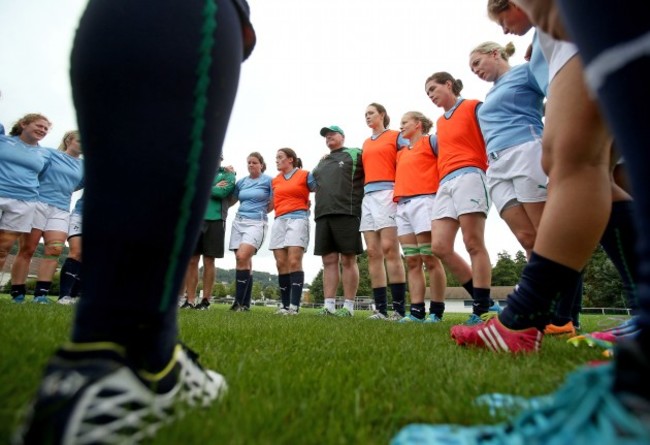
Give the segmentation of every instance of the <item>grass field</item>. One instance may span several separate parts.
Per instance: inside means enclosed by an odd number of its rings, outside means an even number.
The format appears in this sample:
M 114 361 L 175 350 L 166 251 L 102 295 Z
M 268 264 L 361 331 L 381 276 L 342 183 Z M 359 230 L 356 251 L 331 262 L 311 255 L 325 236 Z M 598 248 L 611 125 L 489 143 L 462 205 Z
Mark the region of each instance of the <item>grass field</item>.
M 540 354 L 524 356 L 496 355 L 490 352 L 456 347 L 449 335 L 450 326 L 465 319 L 467 314 L 446 314 L 443 323 L 434 325 L 399 324 L 366 320 L 367 312 L 357 311 L 354 318 L 317 317 L 314 310 L 305 309 L 296 317 L 275 316 L 270 308 L 254 308 L 250 313 L 232 313 L 224 306 L 213 306 L 207 311 L 182 311 L 180 315 L 181 339 L 200 355 L 202 364 L 225 375 L 229 385 L 229 392 L 222 402 L 202 411 L 196 411 L 159 433 L 154 444 L 385 444 L 404 425 L 414 422 L 474 424 L 496 422 L 485 409 L 473 406 L 473 400 L 481 394 L 497 392 L 531 396 L 550 392 L 559 386 L 568 372 L 589 361 L 601 359 L 600 350 L 585 347 L 576 349 L 561 339 L 546 337 Z M 0 443 L 7 443 L 19 420 L 21 409 L 33 395 L 45 363 L 57 346 L 68 338 L 73 308 L 57 305 L 12 304 L 6 295 L 0 298 L 0 324 L 2 335 L 0 350 Z M 611 321 L 599 316 L 583 316 L 583 328 L 588 332 Z

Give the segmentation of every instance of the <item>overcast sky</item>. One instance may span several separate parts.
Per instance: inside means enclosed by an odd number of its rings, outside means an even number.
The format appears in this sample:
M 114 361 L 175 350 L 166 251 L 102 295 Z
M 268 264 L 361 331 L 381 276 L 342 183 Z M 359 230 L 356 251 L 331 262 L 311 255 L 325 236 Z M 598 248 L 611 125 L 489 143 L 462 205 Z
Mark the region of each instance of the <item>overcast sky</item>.
M 424 80 L 435 71 L 447 71 L 464 82 L 463 97 L 483 99 L 490 86 L 472 74 L 468 66 L 469 51 L 480 43 L 490 40 L 503 44 L 513 40 L 517 49 L 511 64 L 523 63 L 523 54 L 533 35 L 521 37 L 503 35 L 499 27 L 488 19 L 485 10 L 486 0 L 326 0 L 249 0 L 252 20 L 258 34 L 258 43 L 253 55 L 243 64 L 239 90 L 224 147 L 225 163 L 235 165 L 239 178 L 247 174 L 245 156 L 252 151 L 262 152 L 269 167 L 267 173 L 275 177 L 274 156 L 279 147 L 292 147 L 302 159 L 306 169 L 312 169 L 327 150 L 319 131 L 322 126 L 337 124 L 346 131 L 346 146 L 359 148 L 370 133 L 364 121 L 365 107 L 372 102 L 379 102 L 386 107 L 392 120 L 391 128 L 398 129 L 401 115 L 410 110 L 421 111 L 435 121 L 442 113 L 424 94 Z M 76 128 L 76 119 L 71 100 L 68 74 L 70 49 L 76 25 L 85 5 L 86 0 L 0 0 L 2 4 L 2 25 L 0 29 L 0 92 L 0 121 L 7 129 L 26 112 L 41 112 L 53 122 L 53 128 L 41 145 L 56 147 L 65 131 Z M 521 248 L 493 207 L 487 221 L 486 241 L 493 265 L 500 250 L 513 254 Z M 266 242 L 254 261 L 254 269 L 275 273 L 275 264 Z M 313 257 L 313 237 L 304 261 L 307 282 L 311 281 L 320 268 L 320 257 Z M 235 268 L 234 255 L 229 253 L 216 264 L 223 268 Z M 457 250 L 468 259 L 459 236 L 456 243 Z

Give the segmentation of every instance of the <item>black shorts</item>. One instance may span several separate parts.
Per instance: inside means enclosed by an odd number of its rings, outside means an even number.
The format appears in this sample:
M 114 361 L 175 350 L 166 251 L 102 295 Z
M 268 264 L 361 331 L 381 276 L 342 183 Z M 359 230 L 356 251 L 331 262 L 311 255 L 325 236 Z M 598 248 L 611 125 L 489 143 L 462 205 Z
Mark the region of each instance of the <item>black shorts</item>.
M 363 253 L 363 247 L 361 235 L 359 231 L 360 223 L 360 218 L 356 216 L 346 215 L 327 215 L 316 219 L 314 254 L 320 256 L 335 252 L 343 254 L 354 254 L 358 255 Z
M 223 258 L 224 256 L 225 233 L 226 229 L 226 220 L 217 220 L 211 221 L 205 220 L 202 225 L 197 245 L 194 252 L 194 255 L 203 255 L 216 258 Z

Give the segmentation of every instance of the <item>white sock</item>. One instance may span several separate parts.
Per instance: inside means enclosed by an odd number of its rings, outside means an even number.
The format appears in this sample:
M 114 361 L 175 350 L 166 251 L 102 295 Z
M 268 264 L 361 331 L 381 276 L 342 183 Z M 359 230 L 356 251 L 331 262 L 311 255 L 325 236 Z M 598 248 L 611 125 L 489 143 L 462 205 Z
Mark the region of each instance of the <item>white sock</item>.
M 345 308 L 352 314 L 354 314 L 354 300 L 350 300 L 346 299 L 345 301 L 344 299 L 344 308 Z
M 336 299 L 334 298 L 325 298 L 324 303 L 325 308 L 330 312 L 332 313 L 335 312 L 336 308 L 335 306 L 336 304 Z

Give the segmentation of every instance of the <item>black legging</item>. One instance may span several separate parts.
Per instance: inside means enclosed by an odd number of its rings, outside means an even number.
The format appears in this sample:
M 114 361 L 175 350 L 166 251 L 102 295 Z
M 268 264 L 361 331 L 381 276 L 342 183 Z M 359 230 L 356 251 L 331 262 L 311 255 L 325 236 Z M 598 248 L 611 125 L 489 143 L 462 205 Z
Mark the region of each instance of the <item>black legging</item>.
M 650 73 L 650 18 L 647 1 L 637 0 L 614 2 L 603 0 L 559 0 L 559 5 L 568 29 L 579 49 L 584 62 L 587 81 L 597 95 L 601 108 L 614 135 L 616 143 L 622 154 L 632 183 L 638 235 L 637 251 L 639 260 L 637 287 L 637 300 L 639 307 L 637 322 L 641 330 L 635 342 L 621 343 L 615 356 L 616 364 L 616 378 L 614 386 L 616 390 L 636 393 L 650 400 L 650 390 L 647 384 L 647 377 L 650 370 L 650 190 L 648 186 L 648 167 L 650 163 L 647 134 L 647 106 L 650 100 L 648 81 Z
M 608 74 L 602 77 L 603 82 L 596 92 L 604 115 L 614 134 L 617 146 L 623 155 L 633 188 L 634 203 L 636 208 L 636 219 L 639 238 L 638 251 L 640 263 L 638 289 L 639 304 L 642 310 L 638 321 L 642 327 L 650 329 L 650 191 L 647 178 L 650 161 L 647 133 L 647 109 L 650 93 L 648 86 L 648 76 L 650 72 L 650 58 L 648 54 L 650 26 L 650 19 L 647 1 L 637 0 L 616 3 L 604 0 L 572 0 L 559 2 L 568 26 L 579 48 L 587 73 L 597 65 L 593 63 L 595 58 L 618 46 L 630 45 L 634 41 L 639 42 L 645 37 L 645 52 L 637 53 L 624 63 L 617 65 L 618 56 L 605 56 L 600 65 Z M 625 53 L 634 54 L 633 43 Z M 607 14 L 598 14 L 599 9 Z M 589 85 L 595 87 L 592 80 Z
M 84 225 L 83 297 L 78 306 L 72 340 L 76 342 L 110 341 L 125 345 L 128 355 L 142 361 L 144 366 L 156 369 L 168 359 L 177 338 L 176 305 L 178 292 L 202 222 L 236 92 L 243 52 L 242 29 L 238 13 L 231 0 L 91 0 L 82 18 L 75 39 L 71 59 L 72 90 L 86 157 Z

